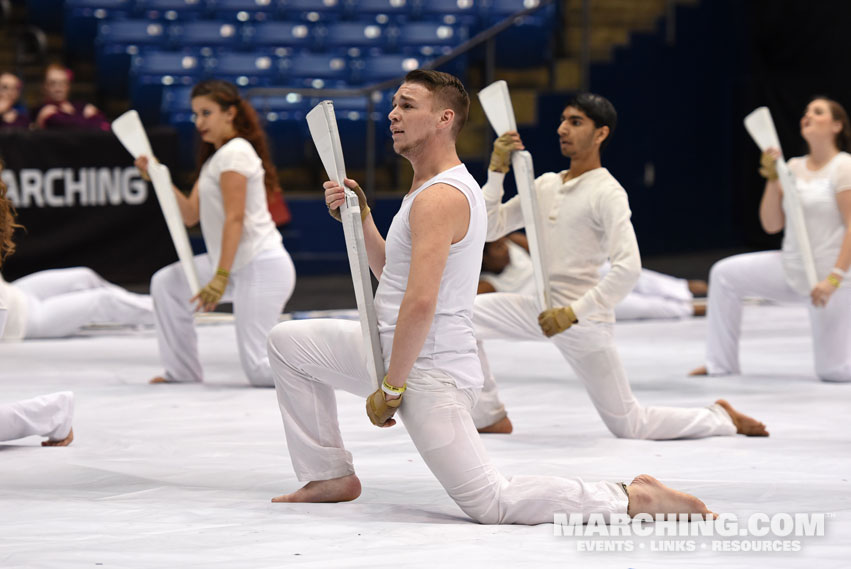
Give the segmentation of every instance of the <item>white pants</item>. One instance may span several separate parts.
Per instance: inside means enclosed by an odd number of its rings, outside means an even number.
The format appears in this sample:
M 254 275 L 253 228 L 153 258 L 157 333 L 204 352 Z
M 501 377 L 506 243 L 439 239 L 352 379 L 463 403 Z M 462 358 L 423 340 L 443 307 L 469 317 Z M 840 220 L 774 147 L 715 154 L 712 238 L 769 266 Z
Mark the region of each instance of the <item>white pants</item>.
M 581 380 L 599 414 L 610 431 L 617 437 L 643 439 L 664 439 L 697 438 L 719 435 L 735 435 L 736 429 L 729 415 L 718 405 L 700 408 L 642 407 L 633 394 L 615 346 L 613 336 L 613 324 L 584 321 L 549 339 L 544 336 L 537 322 L 539 311 L 535 298 L 513 294 L 493 293 L 476 296 L 473 320 L 479 342 L 479 355 L 485 377 L 485 383 L 482 395 L 473 411 L 473 417 L 477 428 L 488 426 L 505 416 L 481 341 L 489 339 L 509 339 L 553 342 Z
M 608 482 L 587 483 L 582 480 L 539 476 L 516 476 L 507 479 L 498 472 L 490 461 L 470 416 L 470 410 L 476 399 L 476 390 L 457 388 L 452 378 L 444 372 L 419 370 L 415 368 L 407 380 L 407 388 L 399 414 L 411 438 L 426 464 L 450 496 L 466 514 L 478 522 L 490 524 L 505 523 L 531 524 L 552 523 L 555 512 L 626 514 L 627 498 L 620 485 Z M 337 418 L 335 388 L 365 397 L 374 391 L 373 381 L 369 377 L 359 322 L 332 320 L 308 320 L 280 323 L 269 336 L 269 353 L 289 451 L 296 474 L 301 481 L 325 480 L 354 474 L 352 456 L 344 449 Z
M 71 268 L 41 271 L 16 280 L 12 284 L 27 296 L 27 320 L 25 338 L 52 338 L 65 337 L 76 333 L 84 326 L 92 324 L 115 324 L 136 325 L 153 324 L 153 305 L 150 297 L 129 292 L 118 286 L 110 283 L 88 267 Z
M 222 302 L 232 301 L 238 350 L 242 368 L 249 382 L 256 386 L 272 386 L 273 382 L 266 349 L 267 334 L 277 322 L 295 286 L 295 268 L 287 252 L 281 248 L 263 252 L 237 271 L 232 272 Z M 179 263 L 174 263 L 156 272 L 151 280 L 151 293 L 154 302 L 159 350 L 167 380 L 177 382 L 201 382 L 203 377 L 193 320 L 194 304 L 189 302 L 191 296 L 185 275 Z M 195 257 L 195 263 L 202 287 L 212 278 L 215 270 L 209 255 L 204 254 Z
M 52 440 L 61 440 L 67 437 L 70 431 L 73 412 L 73 392 L 66 391 L 41 396 L 9 404 L 0 404 L 0 441 L 8 441 L 34 435 L 45 436 Z
M 615 307 L 615 315 L 617 320 L 681 318 L 690 317 L 693 313 L 693 296 L 688 288 L 688 281 L 646 269 L 642 269 L 641 275 L 632 291 L 620 302 Z
M 825 308 L 815 308 L 809 297 L 798 294 L 786 283 L 780 251 L 767 251 L 733 256 L 717 262 L 710 271 L 709 292 L 707 307 L 708 330 L 706 363 L 708 372 L 712 375 L 740 374 L 739 353 L 739 338 L 741 330 L 742 300 L 746 297 L 757 297 L 784 303 L 799 303 L 807 305 L 812 329 L 815 370 L 818 377 L 824 381 L 851 382 L 851 297 L 851 289 L 843 287 L 834 292 Z

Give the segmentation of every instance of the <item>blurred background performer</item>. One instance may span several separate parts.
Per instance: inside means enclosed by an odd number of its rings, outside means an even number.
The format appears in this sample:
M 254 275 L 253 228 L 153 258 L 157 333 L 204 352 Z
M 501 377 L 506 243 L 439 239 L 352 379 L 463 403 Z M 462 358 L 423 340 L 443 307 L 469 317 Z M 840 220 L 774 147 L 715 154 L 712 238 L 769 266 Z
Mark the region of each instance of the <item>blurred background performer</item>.
M 693 371 L 691 375 L 717 375 L 740 374 L 739 337 L 741 329 L 742 301 L 745 297 L 758 297 L 781 302 L 809 304 L 816 375 L 823 381 L 851 382 L 851 289 L 845 275 L 851 265 L 851 211 L 851 188 L 851 128 L 846 110 L 837 101 L 817 96 L 808 105 L 800 122 L 800 132 L 807 145 L 807 155 L 788 160 L 788 166 L 795 179 L 818 276 L 824 278 L 811 291 L 807 281 L 799 248 L 792 231 L 785 231 L 781 251 L 767 251 L 733 256 L 715 263 L 710 272 L 706 365 Z M 775 159 L 781 155 L 778 149 L 770 149 L 762 156 L 760 173 L 767 179 L 759 211 L 762 227 L 769 234 L 778 233 L 786 228 L 786 202 L 775 168 Z
M 43 442 L 41 446 L 67 446 L 74 439 L 71 424 L 73 413 L 73 393 L 66 391 L 46 395 L 9 404 L 0 404 L 0 441 L 12 440 L 34 435 L 45 436 L 49 439 Z M 0 179 L 0 268 L 7 256 L 14 252 L 13 233 L 18 226 L 15 222 L 13 209 L 6 196 L 6 187 Z M 3 336 L 7 318 L 8 289 L 0 285 L 0 337 Z
M 195 262 L 201 281 L 209 281 L 190 302 L 189 287 L 180 264 L 175 263 L 158 271 L 151 280 L 161 360 L 165 368 L 165 375 L 153 378 L 151 383 L 203 381 L 193 320 L 193 309 L 211 311 L 221 301 L 232 300 L 238 349 L 242 367 L 251 385 L 272 386 L 273 381 L 266 348 L 267 334 L 277 322 L 295 286 L 295 268 L 269 212 L 266 194 L 278 192 L 277 172 L 269 157 L 266 138 L 254 110 L 233 84 L 217 79 L 196 84 L 191 93 L 191 103 L 201 141 L 197 181 L 188 197 L 174 188 L 183 219 L 188 227 L 199 222 L 208 253 L 196 257 Z M 135 164 L 147 175 L 147 157 L 140 157 Z
M 701 316 L 705 314 L 705 304 L 694 302 L 694 296 L 706 296 L 706 281 L 682 279 L 647 269 L 642 269 L 638 280 L 632 290 L 614 308 L 616 320 L 657 319 L 683 318 L 691 316 Z M 478 293 L 501 292 L 535 295 L 533 268 L 526 236 L 519 231 L 485 244 Z M 601 278 L 607 274 L 611 266 L 607 261 L 599 272 Z

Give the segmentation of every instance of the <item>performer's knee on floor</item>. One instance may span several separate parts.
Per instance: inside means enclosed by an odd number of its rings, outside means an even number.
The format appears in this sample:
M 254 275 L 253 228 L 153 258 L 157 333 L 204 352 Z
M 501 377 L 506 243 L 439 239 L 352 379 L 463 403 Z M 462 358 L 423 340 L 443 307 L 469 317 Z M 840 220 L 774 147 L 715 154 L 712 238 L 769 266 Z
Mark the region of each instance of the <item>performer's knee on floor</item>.
M 821 381 L 835 383 L 842 383 L 851 382 L 851 366 L 844 365 L 831 369 L 817 368 L 816 371 L 817 375 Z

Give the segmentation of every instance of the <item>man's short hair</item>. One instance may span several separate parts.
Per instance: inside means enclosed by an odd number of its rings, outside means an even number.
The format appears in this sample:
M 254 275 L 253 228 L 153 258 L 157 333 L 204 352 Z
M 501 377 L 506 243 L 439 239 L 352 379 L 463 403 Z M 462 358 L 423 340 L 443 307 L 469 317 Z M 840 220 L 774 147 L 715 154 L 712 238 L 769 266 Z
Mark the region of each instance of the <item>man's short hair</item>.
M 433 70 L 416 69 L 408 73 L 405 77 L 404 82 L 421 84 L 434 94 L 436 102 L 453 110 L 455 114 L 452 133 L 455 138 L 466 123 L 470 105 L 470 98 L 460 79 L 450 74 Z
M 603 125 L 609 127 L 609 133 L 601 144 L 601 151 L 605 148 L 611 138 L 617 123 L 617 113 L 613 105 L 609 100 L 602 96 L 590 93 L 580 93 L 574 97 L 567 103 L 566 107 L 573 107 L 579 109 L 584 113 L 593 121 L 596 128 L 601 128 Z

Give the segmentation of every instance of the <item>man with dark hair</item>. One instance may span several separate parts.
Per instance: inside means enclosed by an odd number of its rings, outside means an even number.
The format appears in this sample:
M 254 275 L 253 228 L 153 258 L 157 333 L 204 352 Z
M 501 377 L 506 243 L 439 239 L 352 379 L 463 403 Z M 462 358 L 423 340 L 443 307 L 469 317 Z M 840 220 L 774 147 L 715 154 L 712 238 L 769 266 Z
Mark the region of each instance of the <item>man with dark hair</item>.
M 650 476 L 641 475 L 629 485 L 540 476 L 504 478 L 490 461 L 469 414 L 483 381 L 471 320 L 487 219 L 482 191 L 457 156 L 455 144 L 459 113 L 448 103 L 460 89 L 464 101 L 466 93 L 454 77 L 438 74 L 439 85 L 415 72 L 408 75 L 395 94 L 389 118 L 395 151 L 409 160 L 414 170 L 412 185 L 392 223 L 385 242 L 374 223 L 362 191 L 353 179 L 344 182 L 359 195 L 368 262 L 379 282 L 375 303 L 387 374 L 377 391 L 368 372 L 359 322 L 323 319 L 287 322 L 274 327 L 269 339 L 269 352 L 290 455 L 298 478 L 308 484 L 295 492 L 274 498 L 273 502 L 343 502 L 358 498 L 362 486 L 354 472 L 352 457 L 343 446 L 336 415 L 335 388 L 366 396 L 368 418 L 379 427 L 393 427 L 397 410 L 424 461 L 460 508 L 479 523 L 552 524 L 554 512 L 579 512 L 583 514 L 693 513 L 711 514 L 698 498 L 669 489 Z M 334 180 L 324 183 L 326 202 L 333 216 L 343 202 L 344 190 Z
M 557 131 L 562 154 L 570 160 L 570 170 L 544 174 L 534 181 L 539 206 L 543 212 L 547 248 L 544 261 L 549 266 L 552 308 L 543 309 L 534 296 L 503 293 L 480 295 L 475 301 L 474 326 L 479 342 L 479 355 L 485 377 L 484 388 L 472 415 L 479 432 L 510 433 L 513 427 L 500 400 L 481 341 L 498 338 L 542 341 L 549 337 L 579 377 L 608 429 L 617 437 L 647 439 L 696 438 L 719 435 L 768 435 L 763 424 L 734 410 L 724 399 L 706 408 L 642 407 L 632 393 L 613 340 L 614 307 L 634 287 L 642 269 L 626 192 L 601 164 L 600 151 L 608 140 L 617 120 L 613 105 L 600 95 L 582 94 L 573 99 L 563 111 Z M 488 240 L 494 240 L 524 226 L 519 197 L 502 204 L 504 174 L 509 170 L 511 152 L 524 149 L 518 133 L 509 132 L 496 139 L 484 192 L 488 213 Z M 599 270 L 609 260 L 612 268 L 601 279 Z

